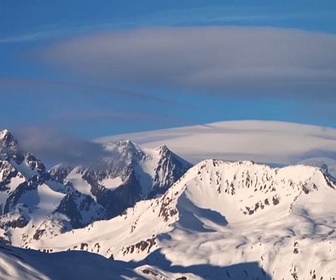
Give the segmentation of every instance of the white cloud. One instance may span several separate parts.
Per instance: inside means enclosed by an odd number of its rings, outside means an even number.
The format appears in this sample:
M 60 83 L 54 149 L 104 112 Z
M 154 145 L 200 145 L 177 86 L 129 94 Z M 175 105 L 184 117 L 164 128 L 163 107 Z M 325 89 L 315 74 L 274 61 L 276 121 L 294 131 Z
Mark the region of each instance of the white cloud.
M 103 79 L 114 82 L 155 86 L 171 86 L 224 94 L 257 95 L 272 95 L 292 97 L 296 95 L 324 99 L 333 98 L 336 87 L 336 36 L 296 30 L 273 28 L 215 27 L 190 27 L 186 28 L 153 28 L 123 31 L 116 31 L 75 38 L 58 43 L 46 49 L 41 52 L 42 57 L 50 63 L 61 66 L 92 78 Z

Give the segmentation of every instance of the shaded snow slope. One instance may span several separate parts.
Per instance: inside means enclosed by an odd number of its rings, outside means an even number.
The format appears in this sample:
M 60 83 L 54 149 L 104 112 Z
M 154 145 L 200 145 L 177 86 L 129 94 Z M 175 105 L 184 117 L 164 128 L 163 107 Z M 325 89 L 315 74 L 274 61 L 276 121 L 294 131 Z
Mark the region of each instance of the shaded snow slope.
M 145 147 L 156 147 L 164 143 L 182 157 L 192 162 L 196 163 L 206 158 L 216 158 L 235 161 L 240 160 L 252 160 L 260 163 L 264 163 L 282 165 L 292 164 L 305 159 L 319 157 L 336 159 L 336 129 L 307 125 L 273 121 L 226 121 L 224 122 L 212 123 L 205 125 L 200 125 L 136 133 L 105 137 L 98 140 L 99 142 L 116 141 L 123 139 L 130 139 Z
M 240 279 L 247 279 L 244 271 L 254 271 L 256 274 L 260 269 L 257 262 L 249 263 L 245 263 L 223 267 L 209 265 L 197 265 L 190 267 L 172 266 L 170 262 L 163 258 L 157 261 L 158 266 L 149 265 L 146 260 L 138 262 L 126 262 L 113 260 L 105 258 L 96 254 L 80 251 L 71 251 L 56 253 L 50 253 L 40 252 L 28 249 L 22 249 L 6 246 L 0 244 L 0 280 L 6 280 L 10 279 L 17 280 L 25 279 L 29 280 L 42 279 L 69 279 L 73 280 L 110 279 L 116 280 L 123 279 L 144 279 L 161 280 L 176 279 L 180 280 L 191 279 L 204 279 L 204 275 L 211 275 L 216 277 L 216 279 L 223 279 L 223 275 L 242 276 Z M 265 272 L 264 280 L 271 280 Z M 156 251 L 156 257 L 160 256 Z
M 276 169 L 246 161 L 231 163 L 219 160 L 206 160 L 193 167 L 172 186 L 162 197 L 137 203 L 134 208 L 130 208 L 122 215 L 108 221 L 99 221 L 85 228 L 72 231 L 58 237 L 40 239 L 26 244 L 32 248 L 53 251 L 61 251 L 71 249 L 94 252 L 109 258 L 140 263 L 144 262 L 161 273 L 181 273 L 192 279 L 281 279 L 331 279 L 336 275 L 336 269 L 334 265 L 336 249 L 336 210 L 334 206 L 336 182 L 318 168 L 306 166 L 292 166 Z
M 26 250 L 7 246 L 0 244 L 0 280 L 17 279 L 35 280 L 38 279 L 69 279 L 73 280 L 86 279 L 146 279 L 140 274 L 144 275 L 140 270 L 138 274 L 131 265 L 123 262 L 112 261 L 95 254 L 90 254 L 86 252 L 66 252 L 51 254 L 44 253 L 31 250 Z

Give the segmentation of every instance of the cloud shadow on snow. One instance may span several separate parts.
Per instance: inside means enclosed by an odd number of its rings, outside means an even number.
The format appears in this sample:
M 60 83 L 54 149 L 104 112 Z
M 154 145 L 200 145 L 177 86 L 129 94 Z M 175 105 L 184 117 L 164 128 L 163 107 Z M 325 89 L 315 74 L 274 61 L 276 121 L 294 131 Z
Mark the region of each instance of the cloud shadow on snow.
M 113 261 L 96 254 L 80 251 L 73 251 L 54 253 L 43 253 L 33 250 L 9 247 L 0 244 L 0 253 L 11 256 L 13 263 L 17 263 L 16 269 L 27 272 L 26 264 L 48 277 L 52 279 L 82 279 L 92 279 L 97 276 L 100 279 L 124 279 L 124 277 L 128 277 L 132 279 L 145 279 L 145 277 L 141 277 L 134 269 L 144 266 L 149 265 L 160 270 L 172 273 L 190 273 L 198 276 L 204 279 L 221 279 L 225 280 L 234 279 L 250 279 L 271 280 L 271 276 L 261 268 L 257 262 L 252 262 L 240 263 L 227 266 L 217 266 L 209 264 L 203 264 L 187 266 L 178 265 L 174 265 L 162 254 L 160 249 L 153 252 L 144 260 L 136 262 Z
M 260 267 L 258 262 L 252 262 L 240 263 L 227 266 L 217 266 L 209 264 L 203 264 L 187 266 L 177 265 L 172 265 L 172 262 L 170 261 L 162 254 L 160 248 L 152 253 L 144 260 L 142 264 L 137 263 L 136 266 L 143 265 L 152 265 L 153 267 L 157 267 L 165 271 L 173 273 L 191 273 L 200 277 L 203 279 L 219 279 L 226 280 L 235 279 L 246 280 L 250 279 L 271 280 L 271 276 L 261 267 Z M 227 253 L 223 252 L 223 256 Z

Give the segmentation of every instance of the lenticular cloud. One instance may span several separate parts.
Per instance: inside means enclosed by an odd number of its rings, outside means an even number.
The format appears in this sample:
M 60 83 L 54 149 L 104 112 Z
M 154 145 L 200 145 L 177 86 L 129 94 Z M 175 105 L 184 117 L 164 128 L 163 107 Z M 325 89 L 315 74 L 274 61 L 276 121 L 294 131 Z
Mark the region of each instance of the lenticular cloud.
M 39 55 L 48 62 L 96 79 L 103 79 L 114 82 L 155 86 L 170 86 L 195 90 L 200 90 L 230 95 L 271 95 L 291 97 L 295 96 L 329 100 L 334 98 L 333 93 L 336 87 L 336 36 L 297 30 L 273 28 L 217 27 L 189 27 L 185 28 L 152 28 L 133 30 L 108 32 L 69 39 L 42 50 Z

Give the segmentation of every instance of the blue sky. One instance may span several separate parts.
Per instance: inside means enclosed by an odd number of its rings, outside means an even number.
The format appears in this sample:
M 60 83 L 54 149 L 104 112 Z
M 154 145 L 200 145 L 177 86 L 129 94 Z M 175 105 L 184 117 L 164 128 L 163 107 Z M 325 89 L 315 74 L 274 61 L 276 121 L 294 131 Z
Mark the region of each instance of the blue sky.
M 88 139 L 114 134 L 238 119 L 271 119 L 336 127 L 336 93 L 336 1 L 330 1 L 190 1 L 19 1 L 1 0 L 0 5 L 0 128 L 8 128 L 17 131 L 39 131 L 43 133 L 51 130 Z

